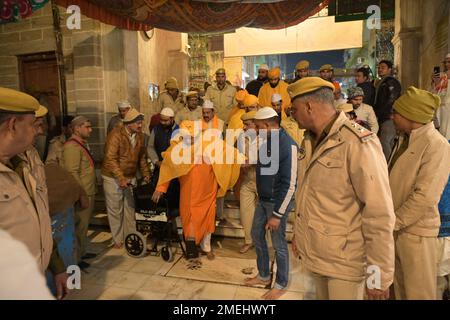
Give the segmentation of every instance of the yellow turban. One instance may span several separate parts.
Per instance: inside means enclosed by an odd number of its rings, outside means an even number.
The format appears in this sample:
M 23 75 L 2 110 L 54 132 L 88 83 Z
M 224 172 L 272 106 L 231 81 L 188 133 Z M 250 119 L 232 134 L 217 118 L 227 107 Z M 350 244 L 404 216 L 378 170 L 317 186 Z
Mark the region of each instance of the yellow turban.
M 18 113 L 29 114 L 33 114 L 39 109 L 40 105 L 38 101 L 33 97 L 25 93 L 7 88 L 0 87 L 0 110 L 5 112 Z
M 294 98 L 301 95 L 317 90 L 323 87 L 325 87 L 335 90 L 335 86 L 330 82 L 318 77 L 308 77 L 299 80 L 293 83 L 288 86 L 287 90 L 291 98 Z
M 270 79 L 279 78 L 281 73 L 279 67 L 275 67 L 277 68 L 273 68 L 269 70 L 268 75 L 268 76 Z
M 217 69 L 215 73 L 216 75 L 221 74 L 226 74 L 226 72 L 224 68 L 221 68 Z
M 299 62 L 298 62 L 296 66 L 296 70 L 307 69 L 308 69 L 310 65 L 308 61 L 304 60 L 303 60 Z
M 440 105 L 440 97 L 427 91 L 419 89 L 413 86 L 410 86 L 405 93 L 396 100 L 393 106 L 394 110 L 404 117 L 411 121 L 412 121 L 424 124 L 429 123 L 433 119 L 435 112 Z
M 244 101 L 244 100 L 248 94 L 247 90 L 240 90 L 236 92 L 235 97 L 235 98 L 237 102 L 242 104 Z
M 328 64 L 323 65 L 321 66 L 319 71 L 323 71 L 327 70 L 332 71 L 334 70 L 332 65 Z
M 250 94 L 246 96 L 243 103 L 245 107 L 248 107 L 256 105 L 259 103 L 258 97 L 255 96 Z

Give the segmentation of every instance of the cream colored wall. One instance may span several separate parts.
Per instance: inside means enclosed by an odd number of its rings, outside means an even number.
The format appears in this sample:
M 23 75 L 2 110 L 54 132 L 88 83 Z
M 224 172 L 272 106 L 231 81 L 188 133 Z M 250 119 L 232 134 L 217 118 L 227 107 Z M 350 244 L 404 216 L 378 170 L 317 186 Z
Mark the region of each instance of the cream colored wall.
M 424 5 L 423 12 L 427 12 L 422 17 L 423 21 L 422 32 L 422 42 L 420 54 L 421 62 L 421 71 L 419 81 L 420 81 L 419 86 L 427 90 L 430 85 L 430 81 L 433 71 L 434 66 L 440 66 L 442 72 L 443 68 L 442 62 L 446 54 L 450 52 L 450 4 L 448 0 L 442 0 L 426 1 L 422 0 Z
M 450 37 L 449 33 L 450 21 L 450 2 L 447 0 L 396 0 L 395 35 L 393 41 L 395 48 L 395 63 L 398 68 L 398 76 L 404 90 L 409 86 L 412 85 L 425 89 L 430 89 L 430 84 L 434 66 L 440 66 L 443 71 L 442 61 L 445 56 L 450 50 Z
M 181 52 L 182 34 L 159 29 L 155 29 L 153 37 L 149 40 L 145 38 L 142 32 L 135 33 L 138 47 L 138 63 L 139 101 L 140 111 L 145 114 L 147 124 L 152 115 L 160 111 L 157 101 L 151 101 L 148 92 L 148 88 L 150 83 L 159 85 L 160 91 L 164 90 L 164 84 L 167 79 L 172 76 L 176 77 L 179 83 L 180 90 L 184 89 L 188 82 L 188 56 Z

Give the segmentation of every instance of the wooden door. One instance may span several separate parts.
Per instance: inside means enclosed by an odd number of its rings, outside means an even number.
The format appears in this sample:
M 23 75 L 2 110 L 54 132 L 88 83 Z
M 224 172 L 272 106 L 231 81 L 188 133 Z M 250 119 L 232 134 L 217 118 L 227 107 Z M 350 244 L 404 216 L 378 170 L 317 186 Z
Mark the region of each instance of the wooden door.
M 49 120 L 49 137 L 60 134 L 61 132 L 61 109 L 59 87 L 58 68 L 55 52 L 51 52 L 47 53 L 43 53 L 18 56 L 19 66 L 20 90 L 29 94 L 30 94 L 40 101 L 40 103 L 49 109 L 49 117 L 46 118 Z

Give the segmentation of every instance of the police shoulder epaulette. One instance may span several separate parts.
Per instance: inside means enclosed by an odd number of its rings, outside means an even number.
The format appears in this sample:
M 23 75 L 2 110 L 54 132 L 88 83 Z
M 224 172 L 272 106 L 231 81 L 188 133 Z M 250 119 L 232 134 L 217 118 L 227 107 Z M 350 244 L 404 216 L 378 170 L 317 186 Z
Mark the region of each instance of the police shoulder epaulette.
M 375 134 L 369 130 L 356 123 L 352 121 L 347 121 L 343 124 L 352 132 L 363 142 L 370 140 L 375 137 Z

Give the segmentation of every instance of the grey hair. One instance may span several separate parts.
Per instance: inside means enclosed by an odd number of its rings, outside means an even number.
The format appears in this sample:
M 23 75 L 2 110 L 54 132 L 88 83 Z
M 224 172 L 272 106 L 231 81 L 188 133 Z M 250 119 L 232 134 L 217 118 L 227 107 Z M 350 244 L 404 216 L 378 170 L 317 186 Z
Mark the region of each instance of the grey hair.
M 0 112 L 0 126 L 1 126 L 5 123 L 9 121 L 11 118 L 15 117 L 20 121 L 24 119 L 23 114 L 12 113 L 8 113 Z
M 332 89 L 327 87 L 323 87 L 314 91 L 301 95 L 295 97 L 291 100 L 300 99 L 301 99 L 302 102 L 313 101 L 334 106 L 334 99 L 333 90 L 330 90 Z

